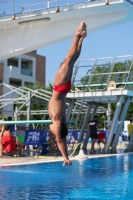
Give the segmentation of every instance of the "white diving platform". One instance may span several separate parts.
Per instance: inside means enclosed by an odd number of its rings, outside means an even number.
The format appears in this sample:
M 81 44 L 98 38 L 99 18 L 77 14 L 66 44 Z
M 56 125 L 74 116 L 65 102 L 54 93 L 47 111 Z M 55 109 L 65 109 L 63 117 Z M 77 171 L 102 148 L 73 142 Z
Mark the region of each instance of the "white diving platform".
M 88 33 L 94 32 L 103 29 L 133 20 L 133 2 L 129 0 L 110 0 L 108 5 L 106 5 L 106 0 L 102 0 L 88 1 L 86 0 L 83 2 L 73 4 L 69 1 L 71 3 L 64 5 L 64 4 L 54 7 L 47 6 L 47 9 L 32 10 L 24 11 L 23 8 L 21 13 L 10 15 L 0 16 L 0 46 L 1 44 L 0 53 L 0 60 L 2 60 L 22 54 L 56 43 L 72 38 L 78 25 L 81 21 L 85 21 L 87 25 L 87 29 Z M 50 3 L 50 1 L 45 1 L 46 4 Z
M 72 92 L 67 94 L 67 98 L 72 99 L 78 100 L 82 100 L 86 102 L 101 103 L 101 104 L 116 103 L 118 102 L 120 96 L 129 97 L 133 98 L 133 91 L 129 90 L 112 90 L 110 91 L 99 91 L 95 92 L 97 91 L 87 92 L 76 92 L 72 93 Z M 123 102 L 124 104 L 124 100 L 123 98 Z M 133 102 L 133 100 L 130 101 Z

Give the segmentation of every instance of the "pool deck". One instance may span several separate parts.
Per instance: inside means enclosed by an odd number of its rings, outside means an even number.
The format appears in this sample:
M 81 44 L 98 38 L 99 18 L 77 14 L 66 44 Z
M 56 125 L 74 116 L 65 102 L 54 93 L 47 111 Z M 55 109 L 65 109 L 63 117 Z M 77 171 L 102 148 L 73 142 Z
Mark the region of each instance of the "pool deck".
M 24 165 L 35 164 L 44 163 L 59 162 L 63 162 L 63 157 L 59 156 L 54 156 L 56 157 L 50 156 L 45 156 L 25 157 L 27 156 L 21 157 L 16 157 L 2 156 L 4 157 L 0 158 L 0 167 L 9 166 Z M 88 150 L 87 155 L 85 159 L 90 159 L 95 158 L 106 157 L 127 154 L 129 153 L 124 153 L 124 150 L 122 149 L 117 149 L 117 154 L 102 154 L 97 152 L 97 154 L 88 154 L 89 152 Z M 70 156 L 70 160 L 78 160 L 83 158 L 76 158 L 76 156 L 72 156 L 71 158 Z

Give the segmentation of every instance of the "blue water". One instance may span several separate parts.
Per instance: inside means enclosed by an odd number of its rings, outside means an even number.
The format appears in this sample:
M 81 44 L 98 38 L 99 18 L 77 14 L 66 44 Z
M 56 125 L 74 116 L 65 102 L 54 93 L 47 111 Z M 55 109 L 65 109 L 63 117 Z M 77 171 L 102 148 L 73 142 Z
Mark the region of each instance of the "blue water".
M 102 158 L 90 159 L 82 161 L 73 161 L 73 165 L 70 167 L 63 167 L 61 162 L 45 164 L 29 165 L 24 166 L 6 167 L 0 168 L 0 199 L 4 200 L 26 200 L 55 199 L 53 200 L 62 199 L 86 199 L 95 200 L 99 199 L 103 200 L 106 199 L 113 200 L 117 199 L 124 200 L 133 200 L 133 155 L 120 155 L 106 158 Z

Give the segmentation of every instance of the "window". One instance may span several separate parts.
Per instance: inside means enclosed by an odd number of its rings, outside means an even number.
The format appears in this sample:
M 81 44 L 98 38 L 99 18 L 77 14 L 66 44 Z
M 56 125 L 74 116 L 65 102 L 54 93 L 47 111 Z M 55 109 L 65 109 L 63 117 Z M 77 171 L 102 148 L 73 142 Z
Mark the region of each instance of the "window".
M 7 66 L 19 67 L 18 66 L 18 59 L 16 58 L 11 58 L 7 60 Z
M 17 79 L 10 78 L 9 80 L 9 84 L 16 87 L 20 87 L 21 85 L 21 80 Z
M 22 59 L 21 62 L 21 74 L 29 76 L 32 76 L 33 74 L 32 70 L 33 62 L 30 60 Z
M 26 82 L 23 84 L 27 87 L 35 86 L 34 85 L 34 84 L 30 82 Z

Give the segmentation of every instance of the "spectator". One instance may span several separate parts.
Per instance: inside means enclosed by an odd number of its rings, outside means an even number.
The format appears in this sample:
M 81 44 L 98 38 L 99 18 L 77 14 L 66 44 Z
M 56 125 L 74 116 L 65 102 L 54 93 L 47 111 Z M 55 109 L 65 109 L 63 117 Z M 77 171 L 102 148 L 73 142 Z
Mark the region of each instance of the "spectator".
M 24 143 L 25 139 L 25 132 L 27 125 L 28 124 L 17 124 L 17 129 L 16 133 L 17 139 L 23 143 Z M 24 116 L 22 113 L 20 116 L 20 121 L 23 121 L 24 120 Z
M 44 132 L 41 142 L 41 146 L 42 150 L 41 155 L 46 155 L 50 152 L 48 151 L 49 145 L 51 143 L 49 143 L 45 134 L 45 132 Z M 48 136 L 48 138 L 49 138 L 49 137 Z
M 0 127 L 0 157 L 2 157 L 3 147 L 2 141 L 4 130 L 4 125 L 1 124 Z M 0 121 L 4 121 L 5 119 L 4 118 L 0 118 Z M 1 111 L 0 114 L 1 116 Z
M 3 149 L 3 153 L 7 155 L 13 155 L 16 151 L 16 145 L 13 139 L 14 137 L 10 131 L 10 129 L 9 125 L 4 125 L 4 130 L 2 140 Z
M 17 156 L 22 156 L 22 149 L 24 149 L 24 145 L 21 141 L 16 138 L 17 152 Z
M 13 124 L 8 124 L 10 128 L 10 132 L 12 133 L 13 129 Z M 9 116 L 7 119 L 8 121 L 12 121 L 12 117 Z
M 100 144 L 101 143 L 103 143 L 105 148 L 105 142 L 106 144 L 105 138 L 105 134 L 103 130 L 101 130 L 99 134 L 98 132 L 98 141 L 99 149 L 101 149 Z
M 129 123 L 127 127 L 128 131 L 128 140 L 129 142 L 133 129 L 133 119 L 130 119 L 130 125 Z
M 98 125 L 98 117 L 99 116 L 95 115 L 93 120 L 90 121 L 88 125 L 88 128 L 90 128 L 90 134 L 91 140 L 92 140 L 90 153 L 93 154 L 91 153 L 95 153 L 94 147 L 96 139 L 98 139 L 97 131 Z
M 20 157 L 21 155 L 22 149 L 24 148 L 25 134 L 26 129 L 27 125 L 28 124 L 17 124 L 16 139 L 16 143 L 18 147 L 18 151 L 17 152 Z M 24 116 L 22 113 L 20 116 L 20 121 L 23 121 L 24 120 Z
M 3 149 L 2 140 L 4 129 L 4 125 L 0 125 L 0 159 L 2 157 L 2 153 Z M 0 121 L 4 121 L 2 120 L 4 119 L 0 120 Z

